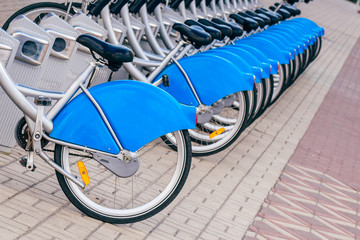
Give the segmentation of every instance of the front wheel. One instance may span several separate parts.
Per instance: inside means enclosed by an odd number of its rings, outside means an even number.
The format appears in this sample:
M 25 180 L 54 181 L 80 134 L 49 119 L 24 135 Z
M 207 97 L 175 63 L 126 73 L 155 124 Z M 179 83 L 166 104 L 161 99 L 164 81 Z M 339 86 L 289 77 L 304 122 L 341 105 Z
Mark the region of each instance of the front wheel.
M 60 4 L 61 3 L 45 2 L 39 2 L 41 3 L 37 3 L 31 4 L 22 8 L 13 14 L 4 24 L 2 28 L 5 30 L 7 30 L 10 24 L 14 19 L 20 15 L 24 15 L 32 21 L 37 24 L 39 24 L 44 17 L 49 13 L 53 13 L 63 19 L 66 19 L 68 5 Z M 72 6 L 76 8 L 80 8 L 81 7 L 81 3 L 73 3 Z M 74 8 L 72 8 L 69 13 L 70 17 L 75 14 Z
M 81 179 L 77 164 L 81 161 L 85 164 L 90 181 L 86 188 L 82 189 L 61 174 L 56 172 L 57 178 L 62 189 L 69 200 L 80 210 L 84 213 L 89 216 L 105 222 L 124 224 L 139 221 L 152 216 L 160 211 L 173 201 L 180 191 L 183 186 L 188 175 L 191 163 L 191 148 L 189 135 L 187 130 L 170 133 L 176 140 L 176 147 L 178 151 L 174 151 L 160 138 L 154 140 L 137 151 L 139 158 L 140 166 L 136 172 L 132 176 L 125 178 L 118 177 L 94 159 L 92 154 L 60 145 L 56 145 L 54 154 L 55 162 L 67 171 Z

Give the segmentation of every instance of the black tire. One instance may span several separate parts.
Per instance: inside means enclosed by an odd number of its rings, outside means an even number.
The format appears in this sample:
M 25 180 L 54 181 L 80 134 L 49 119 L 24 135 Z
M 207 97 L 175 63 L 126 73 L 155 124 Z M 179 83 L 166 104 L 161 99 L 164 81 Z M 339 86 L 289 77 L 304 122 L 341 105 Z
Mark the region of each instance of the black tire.
M 285 85 L 287 74 L 286 67 L 283 63 L 283 65 L 280 65 L 278 74 L 272 74 L 271 76 L 274 88 L 273 89 L 273 94 L 270 101 L 270 104 L 273 104 L 280 96 L 285 89 L 284 85 Z
M 247 121 L 247 126 L 251 125 L 255 118 L 255 110 L 257 103 L 257 90 L 254 86 L 253 90 L 249 90 L 245 92 L 247 96 L 248 102 L 248 114 Z
M 59 145 L 55 146 L 54 158 L 56 163 L 75 176 L 79 179 L 79 173 L 75 165 L 79 161 L 84 161 L 87 165 L 87 169 L 90 179 L 90 184 L 83 190 L 61 174 L 56 172 L 57 179 L 64 193 L 72 204 L 85 214 L 93 218 L 106 222 L 121 224 L 140 221 L 150 217 L 159 212 L 172 202 L 179 193 L 183 186 L 187 178 L 191 165 L 191 148 L 189 136 L 187 130 L 183 130 L 172 133 L 181 146 L 181 150 L 177 152 L 170 150 L 166 144 L 159 138 L 155 140 L 138 150 L 142 152 L 141 156 L 139 152 L 140 167 L 134 175 L 128 178 L 118 177 L 93 159 L 92 155 L 79 150 L 78 151 Z M 139 185 L 134 185 L 133 181 L 139 181 Z M 153 158 L 147 162 L 146 158 Z M 169 162 L 173 159 L 174 163 Z
M 268 79 L 261 79 L 263 85 L 264 91 L 264 97 L 262 102 L 260 111 L 257 114 L 256 118 L 260 117 L 262 114 L 266 109 L 269 104 L 269 102 L 271 98 L 272 94 L 273 86 L 272 82 L 270 78 L 266 78 Z
M 313 60 L 317 58 L 319 54 L 322 47 L 322 37 L 318 37 L 318 39 L 316 43 L 317 43 L 316 51 L 314 56 L 313 59 Z
M 265 79 L 261 79 L 261 81 L 258 86 L 257 89 L 257 96 L 258 94 L 257 103 L 257 110 L 255 110 L 255 115 L 254 119 L 257 119 L 262 113 L 263 108 L 264 108 L 266 97 L 267 92 L 266 88 Z M 258 88 L 259 87 L 261 88 Z
M 270 74 L 270 78 L 267 78 L 266 81 L 267 90 L 269 95 L 269 97 L 266 102 L 264 108 L 265 108 L 264 111 L 271 105 L 271 98 L 273 94 L 274 84 L 273 78 L 272 78 Z
M 52 12 L 59 13 L 63 12 L 62 13 L 66 14 L 68 6 L 68 5 L 58 3 L 48 2 L 42 2 L 38 3 L 35 3 L 24 7 L 19 10 L 9 17 L 2 27 L 5 30 L 7 30 L 10 24 L 14 19 L 20 15 L 24 15 L 27 16 L 33 21 L 37 24 L 39 24 L 39 23 L 44 16 L 48 13 Z M 73 3 L 73 7 L 79 8 L 81 7 L 81 3 Z M 72 7 L 70 11 L 70 15 L 76 14 Z M 63 15 L 64 16 L 59 16 L 61 17 L 65 16 Z

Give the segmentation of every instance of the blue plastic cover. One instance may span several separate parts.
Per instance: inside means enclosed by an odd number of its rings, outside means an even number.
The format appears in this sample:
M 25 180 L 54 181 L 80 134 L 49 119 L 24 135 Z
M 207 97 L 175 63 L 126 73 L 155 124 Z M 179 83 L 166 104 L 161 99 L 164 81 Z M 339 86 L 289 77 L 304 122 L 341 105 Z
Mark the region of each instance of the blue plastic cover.
M 253 66 L 257 66 L 261 68 L 262 70 L 262 78 L 269 78 L 270 76 L 271 65 L 268 63 L 262 62 L 257 57 L 256 53 L 247 51 L 236 45 L 227 45 L 229 46 L 222 47 L 217 49 L 224 51 L 225 50 L 235 54 L 242 57 L 244 59 L 246 59 L 246 61 L 249 65 Z
M 256 48 L 249 45 L 241 44 L 237 45 L 231 45 L 228 47 L 235 48 L 236 48 L 248 51 L 249 52 L 254 56 L 258 58 L 258 59 L 266 64 L 267 63 L 269 63 L 271 66 L 271 74 L 277 74 L 278 72 L 278 68 L 279 62 L 275 60 L 274 60 L 270 57 L 267 56 L 262 52 Z
M 127 80 L 121 80 L 98 85 L 90 89 L 90 92 L 101 107 L 108 119 L 120 142 L 124 148 L 131 151 L 135 151 L 154 139 L 167 133 L 179 130 L 195 128 L 196 120 L 196 108 L 182 105 L 164 91 L 149 84 Z M 119 149 L 109 131 L 95 108 L 86 95 L 82 93 L 68 103 L 58 115 L 54 118 L 54 128 L 50 135 L 53 138 L 110 153 L 117 154 Z
M 240 55 L 234 53 L 228 50 L 221 48 L 216 48 L 218 49 L 210 50 L 199 54 L 202 54 L 221 57 L 233 63 L 242 72 L 251 74 L 255 76 L 255 83 L 259 83 L 261 82 L 262 74 L 262 69 L 257 66 L 251 64 L 246 60 L 244 60 L 244 57 Z
M 307 49 L 310 43 L 310 38 L 305 36 L 292 28 L 279 24 L 280 25 L 274 25 L 269 27 L 268 30 L 272 32 L 275 32 L 281 34 L 286 34 L 289 36 L 291 36 L 294 41 L 298 41 L 301 44 L 305 44 L 305 49 Z
M 254 75 L 242 72 L 231 62 L 223 58 L 213 55 L 197 54 L 192 56 L 180 59 L 179 62 L 181 66 L 185 71 L 190 79 L 200 99 L 203 104 L 210 105 L 222 98 L 234 93 L 241 91 L 253 90 Z M 171 64 L 158 75 L 157 79 L 165 74 L 169 76 L 170 83 L 170 87 L 164 87 L 162 84 L 158 86 L 168 92 L 180 102 L 187 105 L 198 106 L 198 104 L 191 91 L 182 73 L 175 64 Z
M 295 55 L 296 54 L 297 55 L 304 52 L 304 45 L 303 43 L 296 40 L 290 36 L 285 32 L 281 33 L 278 31 L 266 30 L 268 31 L 261 32 L 260 35 L 269 36 L 278 40 L 283 44 L 289 48 L 290 51 L 292 49 L 296 51 Z
M 295 57 L 296 52 L 294 48 L 289 48 L 291 47 L 287 45 L 282 42 L 276 37 L 270 35 L 260 34 L 255 34 L 247 38 L 252 39 L 259 39 L 263 41 L 265 41 L 265 40 L 277 46 L 284 55 L 285 56 L 289 56 L 292 61 Z
M 235 41 L 236 46 L 237 45 L 248 45 L 253 47 L 259 50 L 263 53 L 269 58 L 275 60 L 281 64 L 289 64 L 290 60 L 290 54 L 287 52 L 285 52 L 269 40 L 258 38 L 252 38 L 248 37 L 246 38 Z

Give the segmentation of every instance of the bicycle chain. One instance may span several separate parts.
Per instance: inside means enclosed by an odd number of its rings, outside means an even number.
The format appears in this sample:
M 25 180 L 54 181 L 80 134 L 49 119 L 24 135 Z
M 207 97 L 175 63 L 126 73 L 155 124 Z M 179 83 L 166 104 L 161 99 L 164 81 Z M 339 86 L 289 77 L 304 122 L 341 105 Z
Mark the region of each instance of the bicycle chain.
M 91 156 L 87 156 L 83 155 L 70 153 L 69 155 L 78 157 L 82 157 L 92 159 L 92 157 Z M 48 152 L 54 152 L 54 150 L 44 149 L 43 150 L 43 151 Z

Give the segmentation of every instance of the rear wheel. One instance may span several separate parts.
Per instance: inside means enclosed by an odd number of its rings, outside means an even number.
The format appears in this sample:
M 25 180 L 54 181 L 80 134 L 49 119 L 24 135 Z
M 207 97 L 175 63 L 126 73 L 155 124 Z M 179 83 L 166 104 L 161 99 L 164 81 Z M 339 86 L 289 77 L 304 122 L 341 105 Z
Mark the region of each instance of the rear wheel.
M 280 65 L 278 70 L 278 74 L 275 74 L 271 75 L 271 76 L 273 80 L 273 93 L 271 99 L 271 103 L 274 103 L 278 98 L 281 94 L 284 88 L 284 85 L 286 76 L 285 67 L 284 65 Z
M 168 205 L 178 194 L 183 186 L 188 175 L 191 163 L 191 149 L 189 136 L 187 131 L 178 131 L 170 134 L 175 139 L 177 151 L 172 151 L 161 138 L 156 139 L 143 147 L 136 152 L 139 157 L 140 165 L 138 169 L 132 176 L 124 178 L 114 174 L 93 158 L 93 154 L 59 145 L 55 145 L 55 162 L 66 170 L 80 179 L 80 174 L 77 164 L 81 160 L 86 166 L 90 182 L 85 189 L 82 189 L 61 174 L 57 172 L 56 173 L 60 186 L 67 197 L 78 209 L 89 216 L 106 222 L 117 223 L 127 223 L 139 221 L 152 216 L 160 211 Z
M 45 2 L 39 2 L 41 3 L 37 3 L 26 6 L 23 8 L 14 13 L 5 23 L 2 28 L 5 30 L 7 30 L 10 24 L 17 16 L 22 15 L 26 16 L 28 18 L 35 23 L 38 24 L 40 23 L 42 18 L 44 18 L 47 14 L 51 12 L 63 19 L 65 19 L 67 11 L 68 5 L 60 4 L 61 3 Z M 81 3 L 73 3 L 73 7 L 79 8 L 81 7 Z M 75 12 L 73 8 L 72 8 L 69 13 L 71 17 Z
M 211 120 L 204 124 L 198 124 L 196 129 L 190 129 L 189 132 L 192 143 L 192 150 L 193 156 L 205 156 L 214 154 L 225 149 L 238 138 L 246 124 L 246 122 L 248 111 L 248 102 L 247 95 L 243 92 L 239 92 L 234 94 L 233 95 L 233 102 L 228 106 L 225 105 L 224 109 L 218 114 L 213 116 Z
M 257 94 L 257 98 L 256 102 L 257 102 L 255 109 L 255 119 L 261 114 L 261 110 L 263 109 L 265 101 L 266 95 L 266 88 L 264 79 L 261 79 L 261 82 L 255 84 Z

